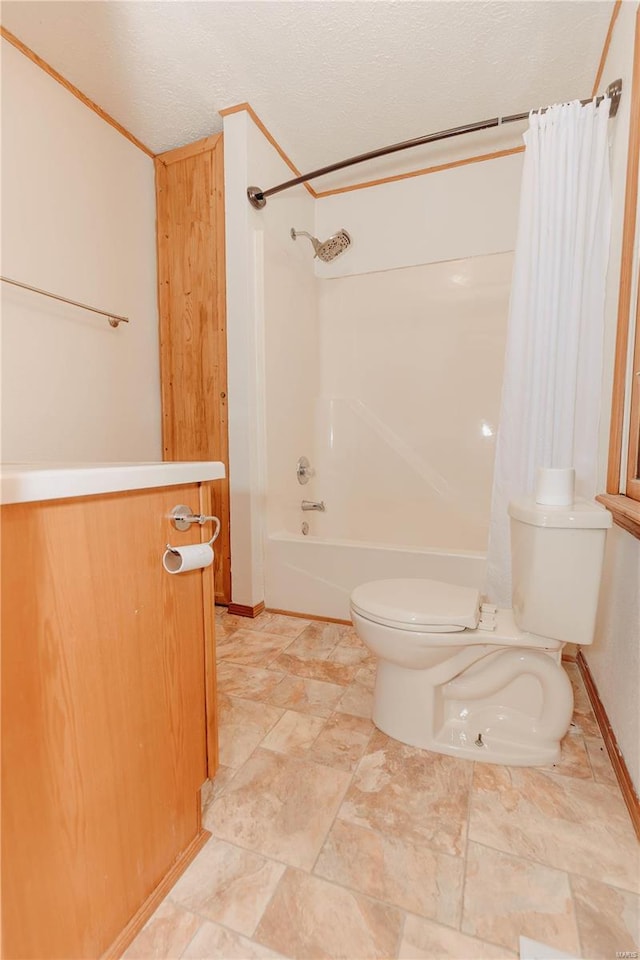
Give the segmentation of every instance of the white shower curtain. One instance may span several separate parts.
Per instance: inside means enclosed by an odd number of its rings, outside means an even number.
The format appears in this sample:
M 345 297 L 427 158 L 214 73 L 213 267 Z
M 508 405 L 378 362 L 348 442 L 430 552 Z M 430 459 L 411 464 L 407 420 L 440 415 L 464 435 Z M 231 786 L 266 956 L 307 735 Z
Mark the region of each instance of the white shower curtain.
M 576 495 L 591 498 L 596 492 L 598 430 L 601 387 L 605 284 L 608 257 L 611 205 L 607 131 L 610 100 L 603 100 L 600 105 L 573 103 L 554 106 L 541 114 L 532 114 L 524 139 L 526 146 L 506 348 L 505 367 L 495 465 L 489 541 L 487 595 L 501 606 L 511 606 L 511 593 L 508 503 L 514 497 L 533 493 L 537 467 L 576 467 Z

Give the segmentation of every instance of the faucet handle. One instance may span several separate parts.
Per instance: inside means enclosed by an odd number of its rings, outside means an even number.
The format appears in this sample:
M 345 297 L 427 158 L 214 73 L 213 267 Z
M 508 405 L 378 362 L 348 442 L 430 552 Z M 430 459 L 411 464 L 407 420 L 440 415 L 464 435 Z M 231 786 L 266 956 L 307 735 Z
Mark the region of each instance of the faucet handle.
M 301 456 L 297 463 L 296 473 L 298 481 L 301 485 L 308 483 L 311 478 L 315 475 L 315 471 L 311 466 L 307 456 Z

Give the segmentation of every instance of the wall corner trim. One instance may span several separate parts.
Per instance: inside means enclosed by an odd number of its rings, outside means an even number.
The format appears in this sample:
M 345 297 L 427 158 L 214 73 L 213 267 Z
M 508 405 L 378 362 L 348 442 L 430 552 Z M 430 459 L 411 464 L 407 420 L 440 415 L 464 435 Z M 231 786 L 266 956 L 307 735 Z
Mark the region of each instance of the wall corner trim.
M 616 737 L 606 712 L 587 662 L 580 650 L 576 659 L 599 727 L 617 779 L 623 798 L 628 809 L 631 820 L 636 833 L 640 840 L 640 801 L 636 792 L 623 756 L 618 745 Z
M 116 130 L 150 158 L 154 157 L 153 152 L 97 104 L 80 91 L 77 87 L 65 78 L 54 68 L 40 57 L 7 29 L 0 25 L 0 36 L 22 53 L 26 57 L 39 67 L 103 120 Z
M 264 136 L 270 143 L 296 177 L 301 176 L 301 172 L 295 165 L 261 120 L 248 102 L 244 102 L 218 111 L 221 117 L 225 117 L 240 112 L 246 112 Z M 316 198 L 317 194 L 313 188 L 305 182 L 303 185 L 312 196 Z
M 622 4 L 622 0 L 615 0 L 612 11 L 611 17 L 600 58 L 592 90 L 592 96 L 596 96 L 600 85 L 613 35 L 614 27 Z

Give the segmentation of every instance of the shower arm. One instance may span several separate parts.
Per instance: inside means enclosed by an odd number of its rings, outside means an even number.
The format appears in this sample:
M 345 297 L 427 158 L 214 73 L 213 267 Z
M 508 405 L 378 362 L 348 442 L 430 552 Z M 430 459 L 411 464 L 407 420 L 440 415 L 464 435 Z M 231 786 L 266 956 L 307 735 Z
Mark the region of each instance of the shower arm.
M 531 115 L 530 111 L 503 117 L 498 117 L 441 131 L 373 150 L 318 169 L 262 191 L 258 186 L 247 187 L 247 197 L 252 206 L 257 209 L 262 209 L 266 204 L 267 198 L 299 184 L 306 183 L 316 178 L 350 166 L 408 149 L 464 134 L 497 127 L 503 124 L 527 119 Z M 618 79 L 608 86 L 604 95 L 579 101 L 583 105 L 587 105 L 595 99 L 597 106 L 607 97 L 611 99 L 610 117 L 616 117 L 622 90 L 622 80 Z M 539 112 L 545 112 L 546 108 L 542 108 Z

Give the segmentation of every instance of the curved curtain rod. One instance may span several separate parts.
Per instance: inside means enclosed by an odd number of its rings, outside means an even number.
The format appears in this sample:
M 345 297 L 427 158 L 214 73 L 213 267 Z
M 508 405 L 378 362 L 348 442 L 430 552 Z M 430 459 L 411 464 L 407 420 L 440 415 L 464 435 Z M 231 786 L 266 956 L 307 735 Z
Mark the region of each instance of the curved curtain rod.
M 498 117 L 441 131 L 373 150 L 321 168 L 282 183 L 267 190 L 262 190 L 254 185 L 247 188 L 247 197 L 252 206 L 257 209 L 265 208 L 267 198 L 292 187 L 341 169 L 380 157 L 422 145 L 468 133 L 496 127 L 506 123 L 527 119 L 531 111 L 503 117 Z M 597 104 L 607 97 L 611 98 L 610 117 L 615 117 L 618 109 L 622 88 L 622 80 L 618 79 L 608 86 L 604 95 L 595 98 Z M 580 101 L 583 106 L 591 103 L 594 98 L 588 98 Z M 542 108 L 542 112 L 549 108 Z
M 101 310 L 88 305 L 36 287 L 2 276 L 0 276 L 0 281 L 4 282 L 35 293 L 69 304 L 106 317 L 110 325 L 116 329 L 121 322 L 129 323 L 129 318 L 117 315 L 111 312 Z

